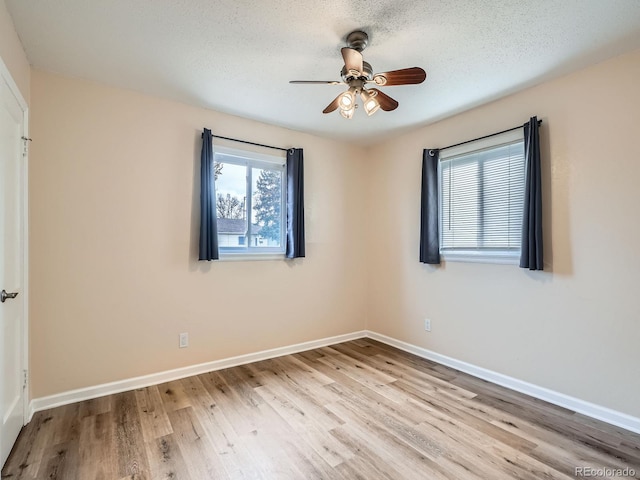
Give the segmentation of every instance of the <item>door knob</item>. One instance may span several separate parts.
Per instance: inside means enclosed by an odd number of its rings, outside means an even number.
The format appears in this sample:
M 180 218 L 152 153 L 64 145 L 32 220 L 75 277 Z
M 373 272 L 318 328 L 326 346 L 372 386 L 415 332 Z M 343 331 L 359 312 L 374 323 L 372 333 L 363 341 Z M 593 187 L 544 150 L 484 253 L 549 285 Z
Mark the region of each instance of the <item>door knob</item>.
M 8 299 L 12 299 L 16 297 L 18 294 L 18 292 L 11 293 L 7 293 L 4 289 L 0 292 L 0 302 L 3 303 Z

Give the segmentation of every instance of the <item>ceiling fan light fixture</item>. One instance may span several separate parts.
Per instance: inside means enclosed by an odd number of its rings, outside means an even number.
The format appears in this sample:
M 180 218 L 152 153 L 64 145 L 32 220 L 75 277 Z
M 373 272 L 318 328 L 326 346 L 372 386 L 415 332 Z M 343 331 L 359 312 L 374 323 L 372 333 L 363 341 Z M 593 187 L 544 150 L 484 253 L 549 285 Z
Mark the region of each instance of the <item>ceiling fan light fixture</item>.
M 364 108 L 366 113 L 370 116 L 372 115 L 380 109 L 380 105 L 377 100 L 373 99 L 372 99 L 365 103 Z
M 352 110 L 356 102 L 355 91 L 356 89 L 352 86 L 349 90 L 340 95 L 339 101 L 339 105 L 341 110 Z
M 387 112 L 395 110 L 398 106 L 398 102 L 382 91 L 375 88 L 365 89 L 372 83 L 377 87 L 384 87 L 407 85 L 416 85 L 425 81 L 426 73 L 421 67 L 413 67 L 383 72 L 375 73 L 370 64 L 363 59 L 362 52 L 368 44 L 368 36 L 365 32 L 359 30 L 349 33 L 346 39 L 347 46 L 340 49 L 343 63 L 340 73 L 342 81 L 293 81 L 289 83 L 308 84 L 348 85 L 348 90 L 341 93 L 321 112 L 326 115 L 338 109 L 344 118 L 351 119 L 359 106 L 358 101 L 358 95 L 361 99 L 365 111 L 369 117 L 379 110 Z
M 357 105 L 355 105 L 350 109 L 346 110 L 344 109 L 340 109 L 340 114 L 346 119 L 350 119 L 353 117 L 355 110 L 355 106 Z
M 376 98 L 377 92 L 370 92 L 363 89 L 361 92 L 361 96 L 363 103 L 365 112 L 370 116 L 374 114 L 380 108 L 380 104 Z

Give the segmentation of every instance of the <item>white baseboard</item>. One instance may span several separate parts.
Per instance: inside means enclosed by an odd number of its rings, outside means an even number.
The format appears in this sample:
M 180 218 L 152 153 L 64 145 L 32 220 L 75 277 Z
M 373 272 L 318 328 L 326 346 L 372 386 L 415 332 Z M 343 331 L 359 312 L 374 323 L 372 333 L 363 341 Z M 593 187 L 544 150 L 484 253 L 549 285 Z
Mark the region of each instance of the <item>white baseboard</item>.
M 204 373 L 268 359 L 365 337 L 370 338 L 421 357 L 452 368 L 493 383 L 531 396 L 622 428 L 640 434 L 640 418 L 623 413 L 520 380 L 401 341 L 376 332 L 365 330 L 361 331 L 233 357 L 157 373 L 74 390 L 32 400 L 29 405 L 29 422 L 35 412 L 77 402 L 166 382 Z
M 151 374 L 64 392 L 49 396 L 32 399 L 29 404 L 28 421 L 30 421 L 34 413 L 43 410 L 82 401 L 162 383 L 200 374 L 287 355 L 365 337 L 366 331 L 360 331 L 296 344 L 228 358 Z
M 366 331 L 366 336 L 370 338 L 421 357 L 455 369 L 490 382 L 528 395 L 565 408 L 584 415 L 636 433 L 640 433 L 640 418 L 639 418 L 576 398 L 505 375 L 419 347 L 372 331 Z

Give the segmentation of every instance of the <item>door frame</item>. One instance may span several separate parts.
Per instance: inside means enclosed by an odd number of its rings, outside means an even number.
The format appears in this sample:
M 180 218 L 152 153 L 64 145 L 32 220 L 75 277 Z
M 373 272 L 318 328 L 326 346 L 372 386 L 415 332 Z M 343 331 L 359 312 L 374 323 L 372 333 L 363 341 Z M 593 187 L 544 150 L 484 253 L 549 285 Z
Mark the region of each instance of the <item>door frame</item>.
M 29 224 L 28 209 L 28 200 L 29 146 L 30 140 L 24 140 L 22 149 L 23 155 L 20 170 L 22 181 L 20 186 L 22 190 L 21 209 L 22 237 L 23 243 L 22 248 L 23 252 L 22 265 L 22 296 L 23 318 L 21 335 L 22 343 L 22 361 L 21 369 L 26 378 L 23 399 L 23 426 L 31 420 L 33 413 L 30 408 L 30 386 L 29 363 L 29 286 L 29 243 L 28 228 Z M 29 107 L 1 56 L 0 58 L 0 76 L 7 84 L 23 112 L 22 126 L 23 138 L 29 138 L 28 122 L 29 114 Z

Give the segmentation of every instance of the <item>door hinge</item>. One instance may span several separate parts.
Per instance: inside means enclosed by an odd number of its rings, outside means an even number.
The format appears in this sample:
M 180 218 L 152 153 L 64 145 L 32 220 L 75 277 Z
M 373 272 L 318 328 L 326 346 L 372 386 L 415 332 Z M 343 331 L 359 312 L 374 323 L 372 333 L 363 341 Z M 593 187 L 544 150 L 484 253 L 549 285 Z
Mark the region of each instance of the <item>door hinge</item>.
M 26 157 L 28 153 L 28 142 L 32 141 L 32 139 L 24 136 L 20 137 L 23 141 L 23 151 L 22 153 L 23 157 Z
M 28 372 L 25 368 L 25 370 L 23 370 L 23 390 L 26 389 L 28 382 Z

